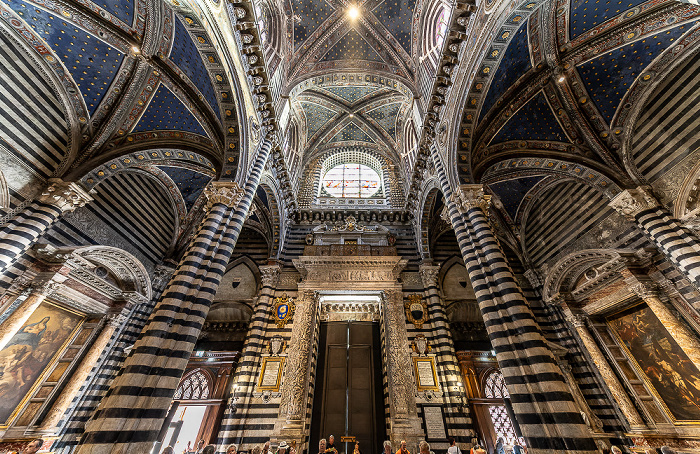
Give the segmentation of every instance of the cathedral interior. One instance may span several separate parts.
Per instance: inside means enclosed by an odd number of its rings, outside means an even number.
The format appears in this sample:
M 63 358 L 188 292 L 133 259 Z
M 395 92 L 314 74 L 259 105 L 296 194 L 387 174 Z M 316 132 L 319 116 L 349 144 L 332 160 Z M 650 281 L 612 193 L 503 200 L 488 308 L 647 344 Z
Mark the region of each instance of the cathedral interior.
M 35 439 L 40 453 L 75 454 L 197 452 L 200 441 L 222 453 L 233 443 L 240 453 L 251 453 L 267 442 L 292 445 L 297 454 L 316 454 L 319 441 L 334 434 L 338 453 L 350 454 L 357 440 L 363 454 L 380 454 L 386 439 L 417 454 L 422 440 L 436 453 L 445 454 L 451 438 L 465 454 L 480 444 L 487 454 L 503 454 L 519 443 L 530 454 L 700 452 L 700 8 L 696 1 L 658 0 L 0 0 L 0 453 L 28 452 Z

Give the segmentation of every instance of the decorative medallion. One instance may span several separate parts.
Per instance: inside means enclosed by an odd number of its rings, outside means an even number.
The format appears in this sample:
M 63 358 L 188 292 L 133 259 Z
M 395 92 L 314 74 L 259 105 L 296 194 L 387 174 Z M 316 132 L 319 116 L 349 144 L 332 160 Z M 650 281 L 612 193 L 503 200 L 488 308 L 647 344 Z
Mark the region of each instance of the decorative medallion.
M 272 356 L 279 356 L 283 352 L 286 347 L 286 342 L 280 335 L 274 335 L 270 340 L 268 346 L 269 351 Z
M 420 356 L 426 356 L 432 349 L 428 342 L 427 338 L 422 334 L 415 337 L 414 342 L 411 344 L 412 350 Z
M 427 305 L 420 294 L 413 294 L 408 296 L 408 300 L 404 302 L 405 310 L 407 319 L 417 328 L 422 328 L 422 325 L 427 322 L 428 313 L 427 309 Z
M 283 329 L 286 324 L 292 317 L 294 313 L 295 307 L 294 299 L 288 297 L 286 293 L 279 297 L 274 299 L 274 311 L 275 321 L 278 327 Z

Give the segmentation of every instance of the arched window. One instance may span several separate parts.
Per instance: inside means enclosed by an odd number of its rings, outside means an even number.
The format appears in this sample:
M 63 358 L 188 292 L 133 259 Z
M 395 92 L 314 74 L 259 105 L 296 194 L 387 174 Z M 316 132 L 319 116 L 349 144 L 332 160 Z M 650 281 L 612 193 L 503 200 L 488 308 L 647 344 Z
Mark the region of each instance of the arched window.
M 352 163 L 338 165 L 329 170 L 323 177 L 323 189 L 330 195 L 334 197 L 346 197 L 365 198 L 373 196 L 380 188 L 380 177 L 376 171 L 362 164 Z
M 371 154 L 360 150 L 345 150 L 329 156 L 323 163 L 321 169 L 318 190 L 318 197 L 349 198 L 359 198 L 384 197 L 384 177 L 383 166 L 377 158 Z
M 179 386 L 174 396 L 174 400 L 199 400 L 208 399 L 210 395 L 209 383 L 205 374 L 200 370 L 196 370 L 195 372 L 190 374 Z
M 512 421 L 505 406 L 506 405 L 496 404 L 488 407 L 496 435 L 496 439 L 503 437 L 505 445 L 512 445 L 517 442 L 522 446 L 526 446 L 523 438 L 517 437 Z M 505 399 L 510 397 L 508 390 L 507 390 L 504 378 L 500 371 L 494 370 L 488 375 L 484 381 L 484 393 L 485 397 L 495 399 Z
M 485 390 L 484 390 L 486 398 L 506 398 L 510 397 L 508 391 L 506 387 L 504 378 L 500 371 L 494 371 L 488 375 L 485 381 Z
M 437 19 L 435 30 L 435 36 L 434 38 L 436 47 L 440 49 L 444 41 L 447 29 L 447 17 L 448 13 L 446 8 L 443 7 Z

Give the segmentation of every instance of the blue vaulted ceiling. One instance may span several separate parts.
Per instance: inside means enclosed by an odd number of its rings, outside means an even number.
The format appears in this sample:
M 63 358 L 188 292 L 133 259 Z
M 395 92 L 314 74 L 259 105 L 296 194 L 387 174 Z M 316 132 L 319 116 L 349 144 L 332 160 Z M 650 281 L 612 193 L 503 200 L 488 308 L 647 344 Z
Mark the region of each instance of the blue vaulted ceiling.
M 397 117 L 401 106 L 400 102 L 391 104 L 383 105 L 366 113 L 366 116 L 374 120 L 396 141 L 396 127 Z
M 506 50 L 493 77 L 479 115 L 480 120 L 491 109 L 496 102 L 506 91 L 511 86 L 524 74 L 531 68 L 530 56 L 529 51 L 528 44 L 527 21 L 525 21 L 518 30 L 513 37 Z
M 210 105 L 218 117 L 220 112 L 216 93 L 209 74 L 198 50 L 192 38 L 182 23 L 182 19 L 179 16 L 175 21 L 175 33 L 173 45 L 169 59 L 178 66 L 196 86 Z
M 350 123 L 333 137 L 330 142 L 358 141 L 370 142 L 374 142 L 369 136 L 356 125 L 354 123 Z
M 325 90 L 340 98 L 350 105 L 352 105 L 361 99 L 372 93 L 376 92 L 379 88 L 372 86 L 332 86 L 330 87 L 324 87 Z
M 79 88 L 90 115 L 94 113 L 107 90 L 113 81 L 124 58 L 123 54 L 92 35 L 52 13 L 47 12 L 29 3 L 15 0 L 10 5 L 49 46 L 63 62 L 71 76 Z
M 157 130 L 179 130 L 206 136 L 206 133 L 194 116 L 179 99 L 168 88 L 161 84 L 156 93 L 150 102 L 146 110 L 134 129 L 134 132 L 139 132 Z
M 128 25 L 132 26 L 134 14 L 134 1 L 130 0 L 96 0 L 95 3 L 109 12 Z
M 533 176 L 508 180 L 496 183 L 489 184 L 490 188 L 500 199 L 506 211 L 513 220 L 516 218 L 518 208 L 527 193 L 538 183 L 545 177 L 543 176 Z
M 199 197 L 206 186 L 212 179 L 210 176 L 191 170 L 179 167 L 163 166 L 159 166 L 173 181 L 178 188 L 184 200 L 188 212 Z
M 348 60 L 362 60 L 378 62 L 383 62 L 383 60 L 377 53 L 360 35 L 356 30 L 353 29 L 342 37 L 325 55 L 321 61 Z
M 328 18 L 334 9 L 324 0 L 311 0 L 303 2 L 296 1 L 292 2 L 294 10 L 295 25 L 294 26 L 294 46 L 295 50 L 299 48 L 304 41 Z
M 683 34 L 689 30 L 692 24 L 686 24 L 652 35 L 609 52 L 603 53 L 596 58 L 578 66 L 578 69 L 588 91 L 606 121 L 610 124 L 623 97 L 634 81 L 639 75 L 655 58 L 676 41 Z
M 372 12 L 376 17 L 377 21 L 387 28 L 398 41 L 407 53 L 411 53 L 411 34 L 412 20 L 415 7 L 415 0 L 383 0 Z
M 492 140 L 490 144 L 494 144 L 514 140 L 533 140 L 568 141 L 565 134 L 549 106 L 542 92 L 539 92 L 516 112 L 500 130 Z
M 315 103 L 303 102 L 301 104 L 306 117 L 308 136 L 310 137 L 315 133 L 337 114 L 333 111 L 328 109 Z
M 572 0 L 570 8 L 570 35 L 572 39 L 591 29 L 607 20 L 620 14 L 645 2 L 647 0 Z

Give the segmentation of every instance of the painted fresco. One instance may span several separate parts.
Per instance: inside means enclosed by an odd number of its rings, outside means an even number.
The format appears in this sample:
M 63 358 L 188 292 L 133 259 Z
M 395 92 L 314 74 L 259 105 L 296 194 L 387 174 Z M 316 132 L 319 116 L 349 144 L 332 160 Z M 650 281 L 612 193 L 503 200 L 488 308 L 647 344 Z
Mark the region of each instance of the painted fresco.
M 648 307 L 640 306 L 610 321 L 610 325 L 616 333 L 658 394 L 675 420 L 680 421 L 700 421 L 700 372 Z
M 21 406 L 25 397 L 52 363 L 72 336 L 82 320 L 82 316 L 48 303 L 42 303 L 30 317 L 24 325 L 10 340 L 0 352 L 0 423 L 8 423 L 16 409 Z

